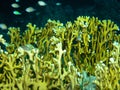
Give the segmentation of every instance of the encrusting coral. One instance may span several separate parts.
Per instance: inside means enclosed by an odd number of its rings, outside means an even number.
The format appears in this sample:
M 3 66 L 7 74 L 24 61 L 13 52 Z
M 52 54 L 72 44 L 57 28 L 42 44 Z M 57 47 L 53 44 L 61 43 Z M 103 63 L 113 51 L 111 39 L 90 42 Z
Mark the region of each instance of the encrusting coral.
M 27 30 L 20 35 L 20 28 L 10 27 L 8 33 L 10 40 L 8 43 L 3 37 L 3 35 L 0 35 L 0 41 L 5 47 L 5 49 L 0 48 L 0 90 L 86 90 L 90 89 L 93 90 L 116 90 L 120 89 L 120 56 L 119 51 L 120 53 L 120 36 L 116 33 L 119 29 L 117 25 L 110 20 L 99 20 L 98 18 L 86 16 L 79 16 L 73 23 L 68 21 L 65 25 L 59 21 L 51 20 L 49 19 L 45 27 L 40 28 L 35 25 L 28 23 Z

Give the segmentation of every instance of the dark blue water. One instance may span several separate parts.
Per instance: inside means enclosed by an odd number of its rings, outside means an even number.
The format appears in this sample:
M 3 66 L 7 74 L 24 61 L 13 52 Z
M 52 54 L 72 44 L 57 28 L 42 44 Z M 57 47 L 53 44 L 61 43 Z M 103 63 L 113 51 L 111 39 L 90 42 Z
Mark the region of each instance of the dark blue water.
M 8 27 L 13 26 L 18 27 L 18 26 L 24 29 L 27 23 L 30 22 L 35 24 L 39 26 L 44 26 L 44 25 L 50 17 L 50 19 L 52 19 L 59 20 L 64 23 L 67 21 L 72 21 L 77 18 L 75 17 L 82 16 L 94 16 L 99 18 L 100 19 L 110 19 L 112 20 L 120 26 L 120 13 L 120 1 L 118 0 L 42 0 L 48 5 L 44 6 L 41 6 L 37 4 L 38 0 L 19 0 L 19 2 L 17 2 L 14 0 L 0 0 L 0 23 L 5 23 Z M 32 7 L 36 10 L 33 12 L 29 13 L 24 10 L 28 7 Z M 16 3 L 21 6 L 18 8 L 14 8 L 10 5 L 14 3 Z M 13 10 L 14 12 L 15 10 L 19 11 L 21 14 L 22 15 L 17 15 L 13 14 Z M 6 31 L 1 31 L 0 33 L 6 34 Z M 59 2 L 61 5 L 58 6 L 55 4 Z

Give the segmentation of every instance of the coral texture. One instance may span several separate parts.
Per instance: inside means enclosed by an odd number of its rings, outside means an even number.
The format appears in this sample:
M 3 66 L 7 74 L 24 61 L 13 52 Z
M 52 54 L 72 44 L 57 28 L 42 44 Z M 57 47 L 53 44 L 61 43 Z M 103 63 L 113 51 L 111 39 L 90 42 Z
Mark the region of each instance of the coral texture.
M 5 49 L 0 48 L 0 90 L 90 90 L 88 89 L 95 90 L 116 90 L 120 89 L 120 43 L 120 36 L 116 33 L 119 29 L 115 23 L 110 20 L 99 20 L 98 18 L 86 16 L 80 16 L 73 22 L 67 22 L 64 26 L 64 24 L 58 21 L 52 20 L 49 19 L 45 26 L 40 28 L 35 25 L 28 23 L 26 32 L 20 32 L 20 28 L 10 27 L 8 33 L 9 36 L 11 41 L 7 42 L 3 37 L 3 35 L 0 35 L 0 41 L 5 47 Z

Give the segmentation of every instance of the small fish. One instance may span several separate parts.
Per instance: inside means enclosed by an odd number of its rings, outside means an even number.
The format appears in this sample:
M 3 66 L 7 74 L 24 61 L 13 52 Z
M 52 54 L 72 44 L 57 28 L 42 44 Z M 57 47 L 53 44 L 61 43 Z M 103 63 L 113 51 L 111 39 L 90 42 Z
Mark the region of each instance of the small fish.
M 16 15 L 21 15 L 22 13 L 18 11 L 13 11 L 13 14 Z
M 19 0 L 15 0 L 15 2 L 19 2 Z
M 20 7 L 17 3 L 13 3 L 12 5 L 11 3 L 11 7 L 15 8 L 19 8 Z
M 7 29 L 7 25 L 3 23 L 0 23 L 0 29 L 4 30 Z
M 56 6 L 60 6 L 62 4 L 58 2 L 57 1 Z
M 36 10 L 32 7 L 29 7 L 24 10 L 29 13 L 30 13 L 35 11 Z
M 38 1 L 38 5 L 41 6 L 46 6 L 47 4 L 43 1 Z

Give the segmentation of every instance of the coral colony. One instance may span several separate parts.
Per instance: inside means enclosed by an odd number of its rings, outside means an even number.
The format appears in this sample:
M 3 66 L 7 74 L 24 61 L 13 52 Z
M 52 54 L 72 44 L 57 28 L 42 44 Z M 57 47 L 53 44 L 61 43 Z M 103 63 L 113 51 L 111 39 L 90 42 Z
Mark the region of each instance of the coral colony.
M 30 23 L 28 23 L 26 31 L 21 33 L 20 28 L 12 27 L 9 28 L 8 34 L 11 40 L 8 42 L 5 40 L 3 35 L 0 35 L 1 48 L 0 49 L 0 90 L 120 90 L 120 35 L 115 34 L 119 29 L 115 23 L 110 20 L 100 20 L 95 17 L 84 16 L 80 16 L 73 22 L 68 21 L 65 25 L 59 21 L 52 20 L 48 20 L 44 27 L 38 27 Z M 5 49 L 2 48 L 4 45 Z

